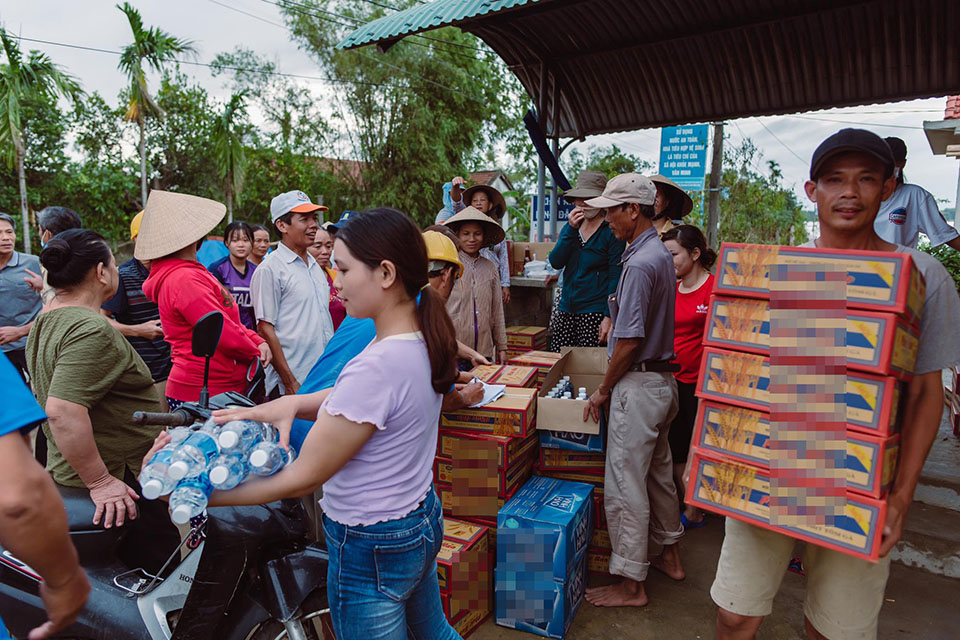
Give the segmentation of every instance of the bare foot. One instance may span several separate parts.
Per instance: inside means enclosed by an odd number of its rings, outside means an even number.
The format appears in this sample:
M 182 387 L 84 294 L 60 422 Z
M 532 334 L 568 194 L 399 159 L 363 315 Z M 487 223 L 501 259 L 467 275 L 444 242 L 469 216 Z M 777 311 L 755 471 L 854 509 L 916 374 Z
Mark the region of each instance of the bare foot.
M 685 572 L 681 563 L 678 551 L 678 546 L 674 544 L 664 548 L 662 554 L 649 559 L 651 566 L 674 580 L 683 580 L 685 577 Z
M 648 602 L 643 583 L 625 579 L 619 583 L 611 585 L 592 588 L 586 591 L 586 600 L 597 607 L 624 607 L 628 606 L 639 607 L 645 606 Z

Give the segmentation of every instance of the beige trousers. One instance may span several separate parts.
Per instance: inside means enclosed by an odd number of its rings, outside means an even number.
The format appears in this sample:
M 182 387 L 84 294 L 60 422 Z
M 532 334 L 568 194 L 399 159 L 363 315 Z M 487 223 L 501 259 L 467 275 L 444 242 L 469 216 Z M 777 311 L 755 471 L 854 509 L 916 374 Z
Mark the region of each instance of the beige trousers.
M 609 573 L 642 582 L 646 579 L 649 567 L 648 542 L 665 545 L 675 544 L 683 534 L 678 498 L 673 478 L 672 459 L 668 439 L 670 425 L 678 410 L 677 384 L 672 374 L 663 372 L 627 372 L 612 390 L 608 428 L 604 502 L 612 548 Z

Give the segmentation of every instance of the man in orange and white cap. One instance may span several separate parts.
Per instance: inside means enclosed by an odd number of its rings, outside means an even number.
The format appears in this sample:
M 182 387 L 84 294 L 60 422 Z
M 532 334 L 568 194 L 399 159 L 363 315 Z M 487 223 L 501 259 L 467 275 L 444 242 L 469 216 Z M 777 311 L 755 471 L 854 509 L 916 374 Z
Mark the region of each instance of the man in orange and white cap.
M 274 359 L 266 372 L 266 390 L 269 397 L 295 394 L 335 331 L 329 309 L 330 287 L 324 270 L 307 250 L 314 242 L 319 225 L 318 213 L 328 210 L 325 206 L 313 204 L 303 191 L 293 190 L 276 196 L 271 202 L 271 217 L 280 241 L 276 250 L 266 256 L 255 272 L 250 285 L 258 332 L 269 344 Z
M 142 287 L 149 274 L 149 260 L 146 265 L 134 257 L 118 266 L 119 284 L 116 294 L 102 306 L 101 311 L 127 339 L 149 368 L 162 405 L 166 402 L 165 386 L 171 367 L 170 345 L 164 340 L 163 331 L 160 325 L 158 305 L 145 297 Z M 130 239 L 136 243 L 144 213 L 141 211 L 132 218 L 130 226 Z

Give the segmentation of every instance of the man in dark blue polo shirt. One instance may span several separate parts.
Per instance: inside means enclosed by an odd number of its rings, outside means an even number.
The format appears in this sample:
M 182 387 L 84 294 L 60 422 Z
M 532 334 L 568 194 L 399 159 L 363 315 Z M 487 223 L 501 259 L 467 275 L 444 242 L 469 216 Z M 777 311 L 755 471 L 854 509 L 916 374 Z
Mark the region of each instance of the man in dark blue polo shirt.
M 146 298 L 141 287 L 149 274 L 148 266 L 134 258 L 118 266 L 119 284 L 116 294 L 102 306 L 102 313 L 111 319 L 111 323 L 125 336 L 149 368 L 164 411 L 167 411 L 165 387 L 171 366 L 170 345 L 164 341 L 157 304 Z M 142 210 L 131 221 L 131 240 L 136 242 L 143 214 Z

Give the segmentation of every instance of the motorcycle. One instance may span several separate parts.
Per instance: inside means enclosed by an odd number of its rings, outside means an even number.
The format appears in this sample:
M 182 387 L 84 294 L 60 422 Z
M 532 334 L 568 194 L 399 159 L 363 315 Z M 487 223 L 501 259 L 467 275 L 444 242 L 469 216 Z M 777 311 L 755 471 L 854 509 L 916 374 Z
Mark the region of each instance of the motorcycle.
M 323 542 L 311 534 L 310 520 L 301 500 L 283 500 L 264 505 L 244 507 L 215 507 L 191 522 L 190 530 L 157 575 L 122 564 L 116 551 L 125 534 L 124 526 L 107 529 L 92 523 L 95 508 L 86 489 L 60 487 L 67 513 L 71 537 L 92 587 L 88 601 L 76 622 L 55 637 L 88 640 L 280 640 L 334 640 L 326 596 L 327 553 Z M 192 335 L 192 352 L 205 360 L 203 391 L 197 403 L 186 403 L 170 413 L 137 412 L 132 419 L 139 424 L 199 427 L 215 409 L 254 405 L 247 397 L 233 391 L 208 398 L 207 385 L 210 359 L 215 352 L 222 330 L 223 316 L 213 311 L 197 322 Z M 47 620 L 39 591 L 41 578 L 33 569 L 0 546 L 0 615 L 14 638 L 25 638 L 31 629 Z

